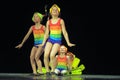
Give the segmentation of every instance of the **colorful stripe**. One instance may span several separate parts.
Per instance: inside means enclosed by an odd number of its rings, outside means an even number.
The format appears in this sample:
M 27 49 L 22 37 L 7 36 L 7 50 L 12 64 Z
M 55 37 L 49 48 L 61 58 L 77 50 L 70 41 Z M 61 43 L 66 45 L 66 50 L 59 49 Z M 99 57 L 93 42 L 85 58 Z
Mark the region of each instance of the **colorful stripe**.
M 34 26 L 33 28 L 33 32 L 34 38 L 34 45 L 37 45 L 42 43 L 44 38 L 44 29 L 43 28 L 37 29 L 36 30 Z
M 50 39 L 55 40 L 59 40 L 60 42 L 62 37 L 61 32 L 62 32 L 61 29 L 60 22 L 60 18 L 56 24 L 52 24 L 50 20 Z
M 63 69 L 66 70 L 67 68 L 67 57 L 66 56 L 62 58 L 58 56 L 57 60 L 58 62 L 57 68 L 59 69 Z

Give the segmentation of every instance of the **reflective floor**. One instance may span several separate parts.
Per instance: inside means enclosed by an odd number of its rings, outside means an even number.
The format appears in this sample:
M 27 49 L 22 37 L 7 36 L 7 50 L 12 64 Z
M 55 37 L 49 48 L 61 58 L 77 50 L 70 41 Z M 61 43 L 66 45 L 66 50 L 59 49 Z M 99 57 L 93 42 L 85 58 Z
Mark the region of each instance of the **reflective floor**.
M 0 80 L 120 80 L 120 76 L 118 75 L 71 75 L 59 76 L 53 75 L 49 76 L 43 75 L 38 76 L 34 76 L 28 73 L 22 73 L 24 74 L 20 73 L 0 73 Z

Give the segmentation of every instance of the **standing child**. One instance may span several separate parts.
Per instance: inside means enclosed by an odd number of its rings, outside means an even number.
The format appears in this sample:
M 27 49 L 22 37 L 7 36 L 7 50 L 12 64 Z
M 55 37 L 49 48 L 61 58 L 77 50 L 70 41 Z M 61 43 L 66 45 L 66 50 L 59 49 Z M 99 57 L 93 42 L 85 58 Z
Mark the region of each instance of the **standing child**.
M 52 75 L 53 73 L 54 75 L 55 65 L 54 67 L 54 62 L 55 56 L 58 51 L 58 49 L 59 49 L 62 42 L 62 32 L 63 34 L 63 35 L 66 41 L 68 46 L 71 47 L 76 45 L 74 44 L 72 44 L 69 40 L 68 34 L 66 30 L 64 21 L 63 19 L 59 17 L 60 11 L 60 7 L 59 9 L 58 5 L 54 4 L 54 6 L 53 4 L 49 11 L 51 16 L 51 19 L 48 20 L 46 24 L 46 30 L 44 38 L 42 45 L 43 46 L 46 42 L 46 45 L 44 55 L 44 62 L 46 70 L 46 74 L 49 75 L 50 75 L 50 73 L 51 72 Z M 51 71 L 50 70 L 49 67 L 49 62 L 51 65 Z M 50 63 L 49 60 L 49 55 L 50 57 Z M 49 38 L 48 36 L 49 34 Z M 47 43 L 46 41 L 47 39 Z
M 39 75 L 42 74 L 43 74 L 42 71 L 42 64 L 40 59 L 39 59 L 41 55 L 43 52 L 43 47 L 42 47 L 38 45 L 42 44 L 44 36 L 45 26 L 41 24 L 41 23 L 43 16 L 41 13 L 37 12 L 36 11 L 33 15 L 32 19 L 35 24 L 36 25 L 32 25 L 27 33 L 20 44 L 15 47 L 16 48 L 21 48 L 30 35 L 32 33 L 33 33 L 34 39 L 34 45 L 31 50 L 30 57 L 30 61 L 33 72 L 33 75 L 38 75 L 36 68 L 37 69 L 38 68 L 40 72 Z M 37 64 L 37 68 L 36 66 Z

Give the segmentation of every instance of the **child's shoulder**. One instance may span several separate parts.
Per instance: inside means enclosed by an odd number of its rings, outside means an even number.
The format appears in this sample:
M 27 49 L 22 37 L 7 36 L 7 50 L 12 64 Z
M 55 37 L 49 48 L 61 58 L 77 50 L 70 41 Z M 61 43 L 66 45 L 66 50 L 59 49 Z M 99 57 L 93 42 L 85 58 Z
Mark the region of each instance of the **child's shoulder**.
M 31 25 L 31 27 L 35 27 L 35 25 Z
M 31 27 L 31 29 L 35 29 L 35 25 L 31 25 L 30 29 Z

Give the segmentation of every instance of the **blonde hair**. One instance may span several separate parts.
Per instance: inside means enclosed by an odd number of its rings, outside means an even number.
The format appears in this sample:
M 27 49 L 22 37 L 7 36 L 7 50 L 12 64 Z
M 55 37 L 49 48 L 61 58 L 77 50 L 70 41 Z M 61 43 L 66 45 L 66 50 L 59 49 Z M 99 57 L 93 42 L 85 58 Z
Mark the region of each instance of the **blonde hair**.
M 52 8 L 55 7 L 58 9 L 58 10 L 60 14 L 60 8 L 57 4 L 53 4 L 51 8 L 49 10 L 50 14 L 52 12 Z

